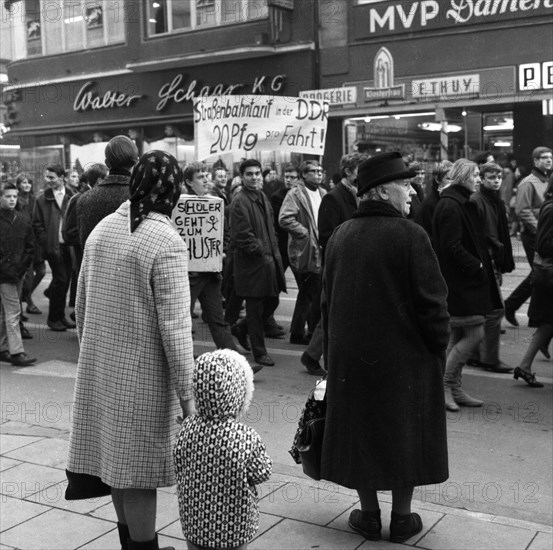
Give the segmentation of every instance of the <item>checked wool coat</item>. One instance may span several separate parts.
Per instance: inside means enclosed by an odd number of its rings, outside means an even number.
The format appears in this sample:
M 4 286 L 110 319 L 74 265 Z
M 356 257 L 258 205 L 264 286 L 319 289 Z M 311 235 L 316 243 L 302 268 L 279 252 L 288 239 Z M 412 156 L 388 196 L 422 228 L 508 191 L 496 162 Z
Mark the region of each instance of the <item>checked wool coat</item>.
M 448 476 L 446 424 L 442 375 L 449 334 L 446 299 L 447 289 L 427 234 L 420 226 L 404 218 L 390 205 L 374 201 L 362 203 L 352 219 L 343 223 L 335 230 L 326 247 L 322 306 L 327 376 L 327 408 L 322 460 L 322 478 L 353 489 L 387 490 L 444 482 Z
M 88 237 L 79 278 L 76 308 L 76 316 L 80 346 L 68 464 L 68 471 L 98 476 L 109 486 L 120 489 L 132 488 L 149 489 L 175 484 L 172 454 L 172 447 L 178 428 L 175 420 L 180 411 L 178 397 L 185 400 L 192 398 L 193 352 L 186 247 L 166 216 L 152 211 L 131 235 L 129 228 L 129 203 L 125 202 L 115 213 L 102 220 Z

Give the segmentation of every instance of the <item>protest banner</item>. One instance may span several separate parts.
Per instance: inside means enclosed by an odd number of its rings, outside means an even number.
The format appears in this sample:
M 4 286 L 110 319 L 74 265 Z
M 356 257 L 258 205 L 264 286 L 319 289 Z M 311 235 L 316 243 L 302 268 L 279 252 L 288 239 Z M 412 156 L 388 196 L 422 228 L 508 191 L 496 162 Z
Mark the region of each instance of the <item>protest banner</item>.
M 218 272 L 222 271 L 224 223 L 224 201 L 217 197 L 182 194 L 172 214 L 172 220 L 177 230 L 187 245 L 188 253 L 188 271 L 193 272 Z
M 194 102 L 194 117 L 197 159 L 203 160 L 226 153 L 247 152 L 254 150 L 277 150 L 318 155 L 323 155 L 328 118 L 329 102 L 305 98 L 257 95 L 253 96 L 229 95 L 197 98 Z

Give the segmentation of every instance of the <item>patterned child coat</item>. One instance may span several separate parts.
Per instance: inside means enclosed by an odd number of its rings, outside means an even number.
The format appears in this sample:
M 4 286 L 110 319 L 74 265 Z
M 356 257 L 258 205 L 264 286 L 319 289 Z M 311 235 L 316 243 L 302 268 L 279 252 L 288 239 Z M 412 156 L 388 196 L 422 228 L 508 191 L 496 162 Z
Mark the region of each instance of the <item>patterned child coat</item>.
M 247 361 L 237 352 L 229 350 L 219 350 L 199 356 L 194 375 L 194 395 L 198 413 L 184 420 L 174 451 L 180 513 L 183 532 L 186 539 L 197 545 L 213 548 L 230 548 L 242 545 L 252 539 L 257 531 L 259 514 L 256 491 L 254 486 L 267 480 L 271 474 L 272 463 L 259 436 L 253 428 L 246 426 L 237 420 L 238 415 L 247 408 L 253 392 L 253 374 Z
M 125 202 L 115 213 L 102 220 L 88 238 L 80 273 L 77 296 L 76 313 L 80 347 L 68 465 L 70 471 L 98 476 L 111 487 L 148 489 L 173 485 L 175 481 L 172 457 L 172 446 L 178 427 L 175 420 L 180 409 L 177 396 L 184 400 L 192 398 L 193 353 L 189 300 L 186 247 L 166 216 L 152 211 L 132 235 L 129 230 L 129 203 Z

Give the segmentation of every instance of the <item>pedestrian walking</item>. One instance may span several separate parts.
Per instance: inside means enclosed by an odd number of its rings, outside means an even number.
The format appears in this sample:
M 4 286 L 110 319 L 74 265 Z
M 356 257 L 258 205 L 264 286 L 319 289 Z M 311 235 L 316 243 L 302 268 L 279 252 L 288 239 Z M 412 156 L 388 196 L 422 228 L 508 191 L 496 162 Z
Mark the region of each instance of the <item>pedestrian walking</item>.
M 70 199 L 75 193 L 64 185 L 65 170 L 60 164 L 49 164 L 45 167 L 44 174 L 47 189 L 36 199 L 33 215 L 33 228 L 37 242 L 42 249 L 43 256 L 50 266 L 52 277 L 50 285 L 44 292 L 49 301 L 47 325 L 52 331 L 64 331 L 68 328 L 75 328 L 75 323 L 65 317 L 65 311 L 66 302 L 72 271 L 72 260 L 69 247 L 64 241 L 62 231 L 62 225 L 63 217 Z
M 217 348 L 236 350 L 236 346 L 232 337 L 229 325 L 225 322 L 222 304 L 223 300 L 221 288 L 223 275 L 219 272 L 189 272 L 189 278 L 191 302 L 193 304 L 199 299 L 202 310 L 202 317 L 209 327 L 212 338 Z M 185 190 L 187 194 L 203 197 L 207 194 L 206 179 L 207 169 L 201 162 L 191 162 L 184 168 L 183 175 Z
M 472 195 L 471 199 L 476 204 L 480 220 L 483 227 L 488 253 L 492 264 L 494 279 L 496 283 L 501 305 L 486 315 L 484 325 L 484 336 L 479 347 L 478 359 L 468 360 L 468 364 L 494 372 L 509 373 L 514 369 L 501 361 L 499 356 L 501 332 L 501 322 L 504 315 L 503 299 L 501 293 L 502 275 L 513 271 L 515 267 L 509 231 L 506 206 L 501 197 L 500 193 L 504 171 L 497 163 L 485 163 L 480 170 L 481 184 L 478 191 Z
M 243 347 L 249 346 L 247 339 L 248 334 L 255 361 L 262 366 L 274 366 L 274 361 L 267 353 L 264 336 L 264 327 L 279 305 L 279 292 L 287 290 L 273 221 L 274 215 L 268 199 L 261 189 L 261 164 L 256 159 L 247 159 L 241 163 L 240 170 L 243 186 L 233 199 L 230 208 L 231 249 L 233 254 L 233 263 L 235 292 L 238 297 L 246 298 L 246 317 L 239 320 L 234 326 L 234 334 Z
M 26 313 L 31 314 L 38 315 L 42 313 L 36 305 L 32 297 L 33 293 L 44 277 L 46 272 L 45 262 L 42 256 L 41 247 L 36 243 L 36 239 L 33 232 L 34 246 L 33 260 L 27 271 L 23 284 L 21 301 L 27 303 Z M 27 173 L 22 173 L 17 176 L 16 182 L 18 191 L 17 209 L 24 213 L 32 223 L 33 212 L 36 199 L 33 189 L 34 181 Z
M 541 146 L 535 148 L 532 153 L 533 167 L 531 173 L 521 181 L 517 188 L 515 211 L 521 226 L 521 240 L 528 262 L 532 267 L 535 251 L 536 235 L 539 211 L 544 201 L 544 196 L 553 166 L 553 153 L 551 148 Z M 516 318 L 516 312 L 531 295 L 532 289 L 532 278 L 530 273 L 517 287 L 505 301 L 505 319 L 515 327 L 519 324 Z
M 10 363 L 15 366 L 27 366 L 35 363 L 36 359 L 25 354 L 20 327 L 21 306 L 20 302 L 21 290 L 26 271 L 32 263 L 34 250 L 34 241 L 31 223 L 27 216 L 16 209 L 18 197 L 18 190 L 15 183 L 0 183 L 0 361 Z
M 177 490 L 182 528 L 189 550 L 226 549 L 245 550 L 258 529 L 259 511 L 255 486 L 269 479 L 272 463 L 261 439 L 255 430 L 239 421 L 239 416 L 247 411 L 253 395 L 253 371 L 244 357 L 232 350 L 219 350 L 199 356 L 194 372 L 194 396 L 197 412 L 184 420 L 174 450 L 174 457 L 177 482 Z
M 300 178 L 295 187 L 289 190 L 284 199 L 279 215 L 279 226 L 288 233 L 288 259 L 298 285 L 298 291 L 290 328 L 290 343 L 307 345 L 320 318 L 320 301 L 321 267 L 322 261 L 318 233 L 317 222 L 320 205 L 326 191 L 321 187 L 322 179 L 322 169 L 319 163 L 313 160 L 307 160 L 300 167 Z
M 321 257 L 323 266 L 326 245 L 334 230 L 341 224 L 351 218 L 358 207 L 357 186 L 357 169 L 360 163 L 366 159 L 366 155 L 354 153 L 342 156 L 340 163 L 341 179 L 338 184 L 327 193 L 322 199 L 318 217 L 319 243 L 321 247 Z M 322 324 L 319 319 L 308 345 L 300 359 L 309 374 L 317 376 L 324 374 L 320 361 L 323 354 L 323 335 Z M 320 301 L 320 295 L 315 299 Z
M 118 521 L 118 528 L 122 547 L 131 550 L 157 549 L 156 521 L 156 488 L 175 485 L 172 454 L 179 404 L 185 417 L 192 411 L 193 344 L 191 337 L 190 301 L 186 246 L 172 224 L 170 215 L 179 198 L 182 174 L 175 157 L 161 151 L 151 151 L 141 156 L 130 177 L 130 199 L 99 223 L 88 237 L 79 278 L 76 311 L 80 347 L 67 469 L 71 472 L 93 476 L 109 486 Z
M 483 235 L 484 230 L 479 217 L 476 204 L 469 199 L 480 182 L 480 172 L 477 164 L 466 159 L 459 159 L 454 163 L 448 176 L 450 184 L 442 193 L 436 206 L 433 222 L 434 245 L 448 289 L 447 305 L 450 316 L 451 335 L 448 348 L 444 379 L 445 400 L 447 409 L 453 411 L 459 411 L 459 406 L 478 407 L 484 402 L 469 395 L 462 387 L 462 368 L 478 347 L 484 336 L 484 324 L 486 315 L 501 308 L 501 300 Z
M 538 388 L 544 386 L 536 378 L 532 370 L 532 363 L 538 351 L 546 349 L 553 336 L 553 180 L 550 180 L 548 187 L 544 195 L 545 201 L 540 210 L 536 235 L 536 252 L 534 258 L 535 269 L 543 269 L 543 280 L 534 273 L 534 280 L 528 314 L 530 327 L 537 327 L 519 367 L 515 368 L 514 379 L 522 378 L 530 387 Z
M 356 490 L 362 507 L 350 513 L 349 526 L 370 540 L 380 540 L 382 523 L 377 491 L 392 490 L 391 542 L 403 542 L 423 530 L 420 515 L 410 512 L 414 486 L 441 483 L 448 478 L 447 440 L 442 378 L 445 351 L 448 339 L 447 289 L 426 232 L 419 226 L 406 219 L 414 192 L 409 181 L 415 174 L 407 168 L 399 153 L 382 153 L 362 162 L 358 168 L 359 208 L 351 220 L 344 222 L 335 230 L 326 247 L 322 307 L 325 342 L 325 362 L 328 372 L 326 397 L 327 403 L 326 422 L 322 452 L 322 478 Z
M 83 250 L 88 236 L 99 222 L 108 215 L 116 211 L 121 204 L 129 199 L 129 181 L 132 169 L 138 158 L 138 150 L 134 141 L 123 135 L 118 135 L 110 140 L 105 149 L 105 163 L 109 170 L 108 176 L 100 182 L 91 190 L 84 195 L 77 205 L 77 213 L 81 245 Z

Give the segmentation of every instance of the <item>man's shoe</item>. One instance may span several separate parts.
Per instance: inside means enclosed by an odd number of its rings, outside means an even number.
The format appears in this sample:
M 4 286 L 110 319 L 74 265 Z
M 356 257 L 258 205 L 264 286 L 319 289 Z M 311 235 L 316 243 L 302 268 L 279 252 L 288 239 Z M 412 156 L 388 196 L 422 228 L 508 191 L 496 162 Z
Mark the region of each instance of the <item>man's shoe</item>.
M 269 338 L 278 339 L 284 338 L 286 335 L 286 331 L 285 333 L 284 329 L 277 327 L 279 326 L 273 326 L 275 327 L 265 328 L 264 333 L 265 337 Z
M 68 319 L 64 318 L 61 321 L 63 325 L 67 328 L 72 329 L 76 328 L 76 323 Z
M 551 359 L 551 356 L 548 349 L 548 345 L 543 345 L 545 346 L 540 347 L 539 351 L 548 359 Z
M 56 331 L 65 331 L 68 329 L 62 321 L 49 321 L 48 320 L 47 325 L 51 330 Z
M 235 324 L 231 326 L 231 334 L 236 337 L 240 345 L 247 351 L 251 351 L 251 347 L 249 341 L 248 335 L 246 329 L 239 325 Z
M 20 330 L 21 336 L 23 339 L 33 339 L 33 336 L 25 326 L 20 326 Z
M 17 354 L 11 355 L 11 360 L 12 365 L 17 366 L 28 366 L 36 362 L 36 358 L 29 357 L 26 353 L 22 352 Z
M 473 407 L 480 407 L 483 405 L 483 401 L 472 397 L 460 387 L 455 388 L 451 388 L 451 394 L 455 402 L 458 406 Z
M 516 327 L 520 326 L 516 318 L 516 314 L 515 310 L 507 309 L 505 309 L 505 319 L 512 325 Z
M 351 528 L 369 540 L 373 541 L 377 541 L 381 539 L 381 529 L 382 527 L 380 510 L 373 512 L 363 512 L 362 510 L 356 509 L 351 512 L 348 523 Z
M 0 352 L 0 362 L 12 363 L 11 362 L 11 356 L 9 352 L 10 351 L 4 351 Z
M 267 354 L 266 354 L 255 359 L 255 361 L 258 365 L 267 366 L 274 366 L 275 364 L 271 357 Z
M 292 344 L 303 345 L 307 345 L 309 344 L 309 340 L 307 338 L 304 334 L 297 334 L 291 333 L 290 336 L 290 343 Z
M 422 531 L 423 526 L 421 517 L 416 513 L 404 515 L 397 514 L 392 511 L 392 516 L 390 526 L 390 542 L 402 543 Z
M 255 365 L 251 367 L 254 374 L 258 373 L 259 371 L 263 369 L 263 366 L 261 365 Z
M 305 352 L 304 352 L 301 357 L 300 361 L 306 368 L 309 374 L 317 376 L 324 376 L 326 373 L 318 361 L 314 359 Z

